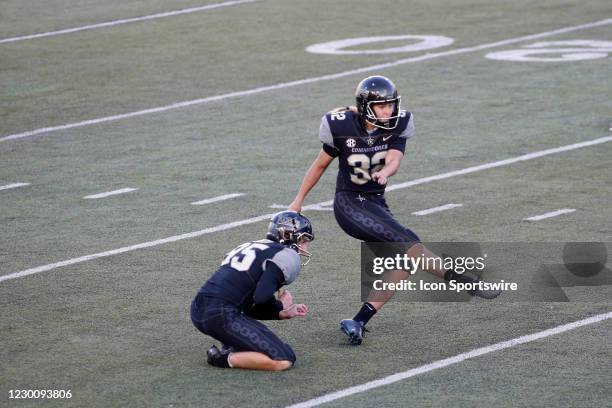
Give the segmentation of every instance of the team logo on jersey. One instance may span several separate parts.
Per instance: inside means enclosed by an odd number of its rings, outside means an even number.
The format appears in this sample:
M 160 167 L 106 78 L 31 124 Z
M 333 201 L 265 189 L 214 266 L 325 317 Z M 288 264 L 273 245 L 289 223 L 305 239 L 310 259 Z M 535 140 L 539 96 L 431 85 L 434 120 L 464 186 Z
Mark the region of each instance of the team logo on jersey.
M 346 141 L 346 146 L 350 148 L 352 148 L 356 146 L 356 142 L 355 139 L 351 138 L 348 138 Z
M 374 140 L 370 135 L 366 141 L 368 145 L 368 146 L 372 146 L 374 144 Z

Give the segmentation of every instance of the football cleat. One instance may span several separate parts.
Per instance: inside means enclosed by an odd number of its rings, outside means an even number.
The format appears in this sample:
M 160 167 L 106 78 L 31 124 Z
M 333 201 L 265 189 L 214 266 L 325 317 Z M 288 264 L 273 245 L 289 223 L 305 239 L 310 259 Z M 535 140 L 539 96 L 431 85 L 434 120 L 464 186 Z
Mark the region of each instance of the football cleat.
M 345 319 L 341 321 L 340 326 L 341 330 L 347 335 L 349 339 L 349 343 L 352 345 L 360 345 L 363 340 L 364 334 L 367 330 L 362 322 L 351 319 Z
M 493 290 L 491 289 L 481 289 L 477 288 L 472 290 L 468 290 L 467 293 L 471 296 L 479 297 L 485 299 L 493 299 L 498 297 L 502 292 L 502 290 L 498 289 Z M 481 281 L 476 281 L 479 282 Z
M 222 363 L 225 357 L 230 351 L 226 349 L 219 350 L 216 345 L 212 345 L 207 351 L 207 363 L 212 366 L 226 368 L 227 366 Z

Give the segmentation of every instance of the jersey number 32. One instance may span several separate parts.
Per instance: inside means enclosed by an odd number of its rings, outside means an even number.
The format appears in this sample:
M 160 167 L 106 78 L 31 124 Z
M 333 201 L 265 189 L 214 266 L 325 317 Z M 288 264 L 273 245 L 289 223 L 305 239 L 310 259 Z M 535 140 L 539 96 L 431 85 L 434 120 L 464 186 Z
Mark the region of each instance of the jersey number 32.
M 371 180 L 371 174 L 381 170 L 384 166 L 384 160 L 387 154 L 387 151 L 381 151 L 373 155 L 371 159 L 366 154 L 351 154 L 347 159 L 349 166 L 351 166 L 352 173 L 350 174 L 350 178 L 353 183 L 362 185 Z

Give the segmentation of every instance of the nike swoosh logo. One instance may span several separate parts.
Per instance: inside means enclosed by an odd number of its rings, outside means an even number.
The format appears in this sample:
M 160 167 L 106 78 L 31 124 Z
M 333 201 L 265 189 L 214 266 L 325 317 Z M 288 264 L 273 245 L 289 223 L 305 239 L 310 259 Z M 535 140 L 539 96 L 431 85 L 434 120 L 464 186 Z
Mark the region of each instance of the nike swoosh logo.
M 388 135 L 390 136 L 383 137 L 382 140 L 383 142 L 386 141 L 394 135 Z

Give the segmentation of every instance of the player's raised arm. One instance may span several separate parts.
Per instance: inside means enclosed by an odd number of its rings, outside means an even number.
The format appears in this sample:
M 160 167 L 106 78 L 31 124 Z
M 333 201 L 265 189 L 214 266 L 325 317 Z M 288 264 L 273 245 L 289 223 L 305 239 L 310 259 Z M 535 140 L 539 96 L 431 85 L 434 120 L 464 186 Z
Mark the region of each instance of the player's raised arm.
M 320 178 L 334 158 L 327 153 L 322 148 L 318 155 L 306 173 L 304 177 L 298 192 L 295 198 L 289 207 L 289 210 L 300 212 L 304 201 L 307 195 L 315 185 L 316 185 Z

